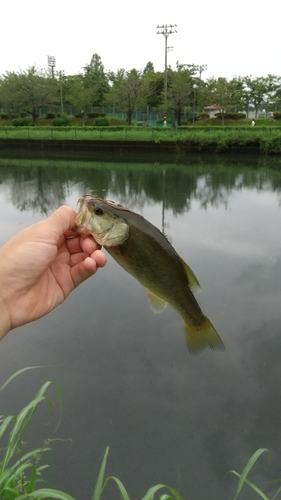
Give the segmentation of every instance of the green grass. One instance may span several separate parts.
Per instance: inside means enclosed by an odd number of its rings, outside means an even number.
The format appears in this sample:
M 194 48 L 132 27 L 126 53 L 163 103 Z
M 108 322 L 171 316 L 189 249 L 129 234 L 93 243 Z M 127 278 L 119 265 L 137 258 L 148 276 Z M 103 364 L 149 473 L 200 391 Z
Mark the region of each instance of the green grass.
M 37 488 L 38 484 L 43 481 L 42 473 L 49 465 L 40 465 L 43 457 L 50 449 L 48 440 L 43 446 L 28 452 L 24 452 L 24 444 L 23 440 L 24 434 L 30 423 L 38 406 L 46 400 L 52 413 L 52 403 L 50 399 L 46 397 L 46 393 L 51 385 L 55 388 L 58 396 L 60 412 L 62 408 L 62 401 L 60 389 L 52 382 L 48 381 L 43 384 L 33 400 L 19 412 L 18 416 L 0 416 L 0 440 L 7 436 L 7 442 L 5 446 L 1 443 L 0 454 L 0 500 L 37 500 L 46 499 L 75 500 L 72 496 L 59 490 L 45 487 L 41 488 Z M 124 485 L 118 478 L 113 476 L 105 477 L 106 465 L 110 448 L 107 447 L 104 453 L 100 469 L 92 498 L 92 500 L 100 500 L 108 483 L 113 481 L 115 484 L 119 493 L 118 498 L 125 500 L 131 500 Z M 166 493 L 162 493 L 159 500 L 183 500 L 179 493 L 172 488 L 163 484 L 157 484 L 148 490 L 146 494 L 142 497 L 142 500 L 152 500 L 156 499 L 155 495 L 162 490 L 166 490 Z M 29 367 L 19 371 L 9 378 L 0 388 L 0 392 L 4 389 L 12 382 L 14 378 L 21 374 L 26 370 L 35 369 L 41 367 Z
M 33 419 L 35 411 L 42 402 L 46 401 L 52 414 L 52 402 L 46 395 L 47 390 L 52 386 L 56 389 L 61 414 L 62 402 L 60 389 L 54 382 L 46 381 L 38 391 L 34 399 L 15 416 L 0 417 L 0 441 L 5 437 L 7 441 L 5 447 L 1 442 L 0 453 L 0 500 L 37 500 L 46 499 L 75 500 L 71 495 L 56 489 L 44 487 L 37 488 L 43 481 L 42 473 L 49 466 L 45 464 L 41 465 L 42 459 L 50 449 L 49 445 L 51 441 L 47 440 L 42 446 L 26 453 L 23 441 L 24 433 Z M 113 482 L 116 487 L 116 497 L 125 500 L 137 500 L 130 497 L 123 483 L 115 476 L 106 477 L 105 473 L 109 452 L 108 446 L 104 453 L 93 493 L 92 500 L 101 500 L 109 482 Z M 234 498 L 236 500 L 245 486 L 250 487 L 262 500 L 274 500 L 281 491 L 280 486 L 271 499 L 247 477 L 262 454 L 270 452 L 265 448 L 260 448 L 249 459 L 241 474 L 233 470 L 228 471 L 239 478 Z M 161 483 L 153 486 L 145 493 L 141 500 L 183 500 L 182 496 L 173 488 Z M 28 370 L 41 367 L 29 367 L 21 370 L 10 377 L 0 388 L 0 392 L 6 388 L 17 376 Z
M 156 142 L 167 141 L 190 141 L 194 140 L 207 142 L 212 141 L 226 140 L 239 141 L 243 142 L 279 138 L 281 139 L 281 127 L 203 127 L 195 126 L 194 127 L 162 128 L 112 127 L 82 127 L 78 128 L 68 127 L 23 127 L 19 128 L 11 127 L 0 127 L 0 139 L 21 139 L 44 140 L 88 140 L 93 141 L 97 140 L 140 141 L 152 141 Z

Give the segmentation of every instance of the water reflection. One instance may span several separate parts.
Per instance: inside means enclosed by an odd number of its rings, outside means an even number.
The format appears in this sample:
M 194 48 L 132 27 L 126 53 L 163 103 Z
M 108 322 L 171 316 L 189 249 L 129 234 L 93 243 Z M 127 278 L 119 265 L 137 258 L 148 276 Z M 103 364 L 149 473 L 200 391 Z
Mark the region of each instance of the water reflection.
M 108 444 L 111 448 L 108 473 L 120 476 L 133 498 L 138 498 L 154 483 L 165 482 L 179 489 L 185 498 L 208 499 L 233 498 L 234 479 L 224 475 L 231 468 L 241 471 L 250 455 L 262 445 L 274 452 L 271 466 L 262 464 L 251 477 L 254 482 L 278 478 L 281 455 L 278 437 L 280 433 L 279 388 L 281 383 L 280 360 L 281 339 L 280 332 L 281 242 L 280 223 L 280 200 L 281 178 L 279 161 L 243 162 L 190 160 L 185 164 L 125 163 L 105 163 L 74 160 L 26 160 L 0 159 L 1 242 L 20 228 L 41 218 L 41 213 L 50 212 L 65 202 L 74 207 L 79 196 L 88 192 L 120 202 L 141 213 L 158 227 L 164 226 L 176 249 L 193 269 L 203 288 L 198 299 L 203 310 L 216 326 L 228 349 L 223 353 L 206 351 L 194 359 L 186 354 L 181 321 L 171 308 L 155 318 L 150 312 L 143 288 L 110 259 L 106 268 L 73 293 L 63 305 L 45 318 L 8 335 L 1 344 L 0 359 L 2 381 L 18 369 L 30 365 L 46 365 L 45 372 L 26 375 L 13 386 L 13 399 L 8 391 L 1 394 L 1 414 L 13 414 L 33 397 L 41 382 L 51 378 L 61 387 L 64 398 L 64 413 L 58 433 L 47 427 L 45 414 L 35 423 L 28 441 L 36 446 L 47 437 L 72 438 L 72 442 L 52 444 L 57 456 L 48 475 L 53 487 L 64 489 L 77 498 L 90 497 L 101 453 Z M 243 498 L 249 500 L 256 497 L 248 490 Z M 105 498 L 116 500 L 116 495 L 112 492 Z
M 65 201 L 74 185 L 78 186 L 81 194 L 90 193 L 98 195 L 104 198 L 114 195 L 118 201 L 128 206 L 140 210 L 147 204 L 162 202 L 164 209 L 172 209 L 174 214 L 180 214 L 189 210 L 193 200 L 198 200 L 202 208 L 222 205 L 227 207 L 228 199 L 232 192 L 247 188 L 274 191 L 280 195 L 280 184 L 281 174 L 279 169 L 262 168 L 258 170 L 247 165 L 227 161 L 213 165 L 202 161 L 184 165 L 140 163 L 136 164 L 124 163 L 110 163 L 63 160 L 7 159 L 0 159 L 0 183 L 4 183 L 10 190 L 9 200 L 20 210 L 32 210 L 44 213 L 52 211 Z

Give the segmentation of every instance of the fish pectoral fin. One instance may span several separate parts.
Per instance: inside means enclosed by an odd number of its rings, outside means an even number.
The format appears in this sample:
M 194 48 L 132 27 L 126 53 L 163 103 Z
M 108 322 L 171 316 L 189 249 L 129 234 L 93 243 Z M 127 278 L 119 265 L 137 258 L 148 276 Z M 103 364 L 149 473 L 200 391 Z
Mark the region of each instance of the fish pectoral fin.
M 149 290 L 147 290 L 148 299 L 150 304 L 151 310 L 156 314 L 163 312 L 167 305 L 167 302 Z
M 191 269 L 180 256 L 179 258 L 181 263 L 187 276 L 188 280 L 189 287 L 191 291 L 195 294 L 197 294 L 201 291 L 201 287 L 195 275 Z

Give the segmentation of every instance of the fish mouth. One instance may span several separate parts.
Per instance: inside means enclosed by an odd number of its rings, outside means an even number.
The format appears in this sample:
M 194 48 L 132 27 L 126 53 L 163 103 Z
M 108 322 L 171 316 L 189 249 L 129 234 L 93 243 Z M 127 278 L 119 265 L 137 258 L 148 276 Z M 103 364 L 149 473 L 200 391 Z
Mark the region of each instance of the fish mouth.
M 90 195 L 85 195 L 77 200 L 77 205 L 79 204 L 78 212 L 77 215 L 73 229 L 76 233 L 83 234 L 90 234 L 90 233 L 89 229 L 88 229 L 91 218 L 91 213 L 89 209 L 88 208 L 88 204 L 86 199 L 85 198 L 86 196 L 93 197 Z

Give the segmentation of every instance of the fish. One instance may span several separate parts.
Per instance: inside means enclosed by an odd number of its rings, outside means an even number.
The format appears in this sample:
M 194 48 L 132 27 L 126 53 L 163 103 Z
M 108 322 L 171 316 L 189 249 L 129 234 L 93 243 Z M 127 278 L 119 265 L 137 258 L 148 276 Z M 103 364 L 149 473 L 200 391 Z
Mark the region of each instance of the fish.
M 184 323 L 184 328 L 187 347 L 190 353 L 197 353 L 208 347 L 214 350 L 224 350 L 224 345 L 216 330 L 209 320 L 203 313 L 194 295 L 200 290 L 200 285 L 195 275 L 191 269 L 179 255 L 165 236 L 160 230 L 141 215 L 114 201 L 106 200 L 90 194 L 85 194 L 76 202 L 79 206 L 74 229 L 79 234 L 91 234 L 98 244 L 102 246 L 124 270 L 128 272 L 146 288 L 152 309 L 155 313 L 162 312 L 168 303 L 181 317 Z

